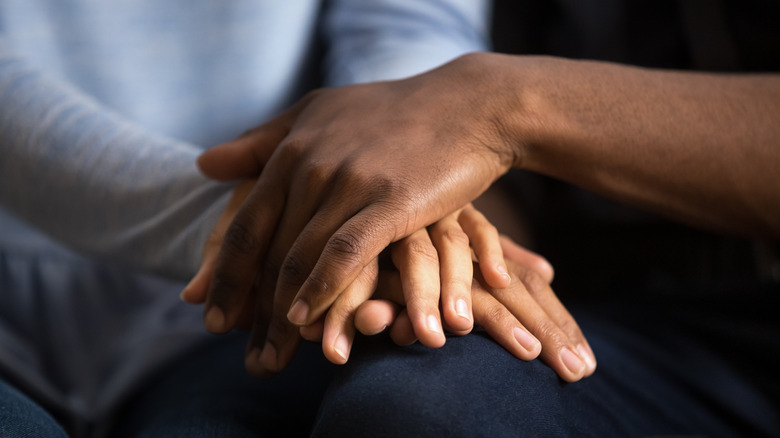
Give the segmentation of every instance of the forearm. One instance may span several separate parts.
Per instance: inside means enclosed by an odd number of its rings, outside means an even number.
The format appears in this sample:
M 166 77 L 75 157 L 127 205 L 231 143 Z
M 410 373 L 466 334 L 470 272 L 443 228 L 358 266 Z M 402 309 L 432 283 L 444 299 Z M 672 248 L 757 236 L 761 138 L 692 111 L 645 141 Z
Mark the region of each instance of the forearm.
M 212 222 L 218 218 L 220 205 L 214 203 L 228 193 L 229 188 L 207 180 L 198 173 L 194 162 L 199 150 L 193 146 L 156 135 L 141 129 L 70 87 L 33 68 L 24 59 L 4 50 L 0 55 L 0 148 L 0 205 L 57 239 L 79 250 L 146 270 L 184 279 L 193 273 L 199 261 L 200 249 Z
M 551 58 L 498 57 L 492 61 L 502 65 L 502 82 L 512 91 L 505 103 L 505 129 L 513 143 L 515 166 L 555 177 L 612 198 L 706 228 L 759 236 L 780 238 L 780 97 L 780 78 L 776 75 L 724 75 L 650 70 L 605 63 L 576 61 Z

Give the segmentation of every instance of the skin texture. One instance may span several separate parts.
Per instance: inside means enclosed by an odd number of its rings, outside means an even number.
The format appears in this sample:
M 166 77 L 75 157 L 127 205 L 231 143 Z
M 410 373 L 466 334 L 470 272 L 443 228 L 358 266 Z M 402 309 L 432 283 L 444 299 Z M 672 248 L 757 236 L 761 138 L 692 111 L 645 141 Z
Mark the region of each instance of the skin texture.
M 426 230 L 421 230 L 390 247 L 390 258 L 400 261 L 394 266 L 386 266 L 381 271 L 365 270 L 354 284 L 340 296 L 324 317 L 299 329 L 300 337 L 312 341 L 321 342 L 325 356 L 334 363 L 341 364 L 347 361 L 356 329 L 367 335 L 377 334 L 389 327 L 394 341 L 400 345 L 408 345 L 418 340 L 427 346 L 438 347 L 445 343 L 441 327 L 434 331 L 419 330 L 413 304 L 417 300 L 429 301 L 437 313 L 440 306 L 443 312 L 442 325 L 448 332 L 464 335 L 471 331 L 475 323 L 485 328 L 493 338 L 520 359 L 531 360 L 540 357 L 566 381 L 576 381 L 593 373 L 596 367 L 595 356 L 575 321 L 558 300 L 550 286 L 554 273 L 552 266 L 542 257 L 517 245 L 507 237 L 500 237 L 484 216 L 470 205 Z M 201 269 L 182 293 L 182 299 L 193 304 L 203 303 L 225 233 L 236 212 L 241 206 L 255 181 L 247 181 L 238 185 L 230 202 L 205 244 Z M 479 242 L 485 248 L 473 251 L 489 261 L 492 256 L 506 257 L 506 264 L 509 268 L 509 283 L 497 288 L 490 286 L 478 264 L 473 261 L 469 241 Z M 266 377 L 273 374 L 261 360 L 262 352 L 251 347 L 264 340 L 260 338 L 251 342 L 246 359 L 247 369 L 255 375 Z M 257 330 L 256 325 L 261 321 L 250 301 L 242 310 L 236 327 Z M 465 311 L 458 311 L 457 300 L 464 300 Z M 285 346 L 294 350 L 299 338 Z M 428 293 L 441 287 L 442 295 Z
M 527 105 L 515 105 L 504 119 L 504 128 L 515 141 L 516 159 L 514 166 L 559 178 L 614 199 L 646 209 L 695 226 L 721 232 L 778 240 L 780 236 L 780 126 L 780 76 L 773 74 L 751 74 L 733 75 L 649 70 L 606 63 L 488 55 L 508 77 L 525 82 L 524 89 L 514 88 L 512 99 Z
M 508 288 L 495 289 L 488 286 L 478 272 L 472 286 L 472 295 L 475 323 L 485 328 L 492 338 L 517 357 L 524 360 L 531 360 L 538 357 L 554 370 L 563 380 L 573 382 L 592 374 L 596 368 L 595 357 L 579 327 L 551 289 L 553 270 L 543 258 L 517 245 L 506 237 L 502 237 L 502 246 L 506 254 L 512 280 Z M 356 328 L 363 334 L 372 335 L 380 333 L 389 327 L 391 339 L 399 345 L 409 345 L 416 340 L 403 305 L 403 298 L 398 295 L 400 279 L 396 273 L 386 273 L 381 276 L 375 298 L 364 303 L 359 307 L 355 319 Z M 456 334 L 467 334 L 449 327 L 449 331 Z
M 472 53 L 425 74 L 399 81 L 352 86 L 312 93 L 280 117 L 253 130 L 236 141 L 211 149 L 198 160 L 204 174 L 219 179 L 234 179 L 263 173 L 228 229 L 208 291 L 206 327 L 215 332 L 224 331 L 238 315 L 223 313 L 251 294 L 257 265 L 263 267 L 258 287 L 271 302 L 259 307 L 261 318 L 269 321 L 264 337 L 269 360 L 295 333 L 294 326 L 309 326 L 321 316 L 386 247 L 466 206 L 511 166 L 559 178 L 614 199 L 708 229 L 774 239 L 780 238 L 780 156 L 777 152 L 780 133 L 780 80 L 777 75 L 723 75 L 649 70 L 606 63 Z

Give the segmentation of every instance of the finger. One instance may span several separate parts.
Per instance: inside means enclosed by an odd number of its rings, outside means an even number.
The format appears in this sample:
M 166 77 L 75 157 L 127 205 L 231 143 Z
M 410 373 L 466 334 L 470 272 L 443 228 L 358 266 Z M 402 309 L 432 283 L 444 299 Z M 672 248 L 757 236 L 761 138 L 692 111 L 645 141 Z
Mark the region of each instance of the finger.
M 264 298 L 266 306 L 270 305 L 272 311 L 263 313 L 264 320 L 256 321 L 250 341 L 256 361 L 246 364 L 254 367 L 253 374 L 264 375 L 275 373 L 282 370 L 289 363 L 299 343 L 301 336 L 314 339 L 323 338 L 326 322 L 321 314 L 315 319 L 297 327 L 287 317 L 298 286 L 290 278 L 297 279 L 305 276 L 308 272 L 307 263 L 313 265 L 314 261 L 307 261 L 307 257 L 300 257 L 290 248 L 299 237 L 299 231 L 316 219 L 309 220 L 316 205 L 290 203 L 288 202 L 263 264 L 261 287 L 257 292 Z M 291 189 L 292 199 L 301 199 L 306 190 L 314 197 L 319 197 L 312 179 L 294 177 Z M 322 320 L 323 333 L 319 333 L 318 320 Z M 287 151 L 283 150 L 280 154 L 289 156 Z M 310 327 L 301 332 L 301 327 Z
M 595 355 L 576 321 L 560 301 L 546 280 L 532 268 L 513 266 L 512 270 L 528 292 L 556 325 L 567 335 L 570 345 L 586 363 L 585 377 L 591 375 L 595 370 L 597 365 Z
M 532 360 L 538 357 L 542 350 L 542 343 L 526 329 L 522 323 L 500 302 L 488 292 L 484 288 L 479 282 L 474 281 L 473 296 L 474 315 L 476 322 L 482 326 L 494 340 L 515 356 L 523 360 Z
M 274 294 L 266 292 L 257 292 L 254 307 L 254 317 L 246 348 L 245 363 L 245 367 L 250 374 L 264 378 L 272 376 L 275 372 L 267 367 L 260 359 L 262 353 L 266 345 L 266 339 L 274 307 Z M 273 291 L 276 281 L 276 276 L 268 272 L 264 272 L 256 278 L 255 290 L 259 291 Z M 275 348 L 269 352 L 275 354 Z
M 283 370 L 291 361 L 301 340 L 300 329 L 289 322 L 285 316 L 286 312 L 289 307 L 289 300 L 277 294 L 273 294 L 266 292 L 274 289 L 270 288 L 272 281 L 264 280 L 274 276 L 270 275 L 263 275 L 263 288 L 258 294 L 256 316 L 250 336 L 246 358 L 246 368 L 251 374 L 263 377 L 268 377 Z
M 407 346 L 413 344 L 417 339 L 410 319 L 407 310 L 403 308 L 396 318 L 395 322 L 391 325 L 389 334 L 394 343 L 400 346 Z
M 287 318 L 298 325 L 306 325 L 323 314 L 348 285 L 351 284 L 366 264 L 377 257 L 381 251 L 389 245 L 393 238 L 393 230 L 387 226 L 386 215 L 381 213 L 382 207 L 375 205 L 361 210 L 361 206 L 352 204 L 349 197 L 337 200 L 326 200 L 321 211 L 316 214 L 298 237 L 288 253 L 288 258 L 280 273 L 280 285 L 290 291 L 298 291 Z M 307 265 L 314 256 L 316 263 L 307 276 Z
M 460 333 L 467 333 L 473 328 L 473 318 L 471 308 L 471 286 L 473 274 L 473 265 L 468 236 L 463 231 L 455 216 L 451 215 L 429 226 L 429 235 L 437 251 L 440 265 L 441 287 L 441 306 L 444 320 L 448 329 Z
M 400 276 L 397 270 L 380 270 L 379 272 L 376 289 L 371 299 L 366 301 L 360 305 L 356 312 L 355 319 L 355 326 L 357 330 L 366 335 L 375 335 L 382 332 L 393 324 L 402 308 L 405 304 L 401 283 Z
M 361 333 L 369 336 L 379 334 L 392 325 L 402 307 L 391 301 L 379 299 L 370 299 L 361 304 L 358 308 L 355 314 L 355 328 Z
M 441 347 L 445 343 L 445 339 L 439 313 L 440 285 L 438 255 L 426 229 L 421 229 L 393 245 L 391 252 L 393 262 L 400 272 L 402 286 L 404 294 L 408 316 L 411 321 L 416 336 L 424 345 L 435 348 Z
M 312 342 L 321 342 L 323 338 L 324 326 L 324 318 L 320 318 L 312 324 L 299 328 L 299 332 L 302 338 Z
M 532 334 L 542 343 L 541 359 L 549 366 L 564 380 L 571 382 L 579 380 L 586 375 L 587 367 L 585 360 L 581 357 L 575 344 L 561 327 L 556 319 L 547 313 L 537 300 L 541 292 L 535 296 L 528 292 L 525 284 L 514 274 L 509 288 L 503 289 L 490 289 L 490 293 Z M 528 286 L 537 289 L 540 284 L 547 284 L 533 271 L 527 268 L 528 277 L 535 277 L 536 284 Z M 550 289 L 540 289 L 547 292 L 552 293 Z M 513 267 L 514 271 L 522 267 Z
M 207 238 L 203 248 L 201 265 L 197 273 L 180 294 L 182 300 L 189 303 L 198 304 L 205 302 L 210 284 L 216 265 L 219 253 L 226 231 L 246 197 L 251 192 L 256 180 L 249 179 L 243 181 L 235 187 L 225 209 Z
M 515 243 L 511 238 L 501 235 L 499 239 L 505 257 L 516 264 L 530 268 L 537 272 L 547 283 L 552 283 L 554 276 L 554 267 L 542 256 L 524 248 Z
M 256 315 L 256 301 L 258 298 L 258 291 L 256 287 L 253 287 L 248 295 L 246 300 L 236 321 L 235 327 L 241 330 L 250 330 L 253 326 Z
M 272 170 L 260 177 L 226 231 L 210 283 L 205 310 L 205 323 L 207 330 L 217 333 L 226 332 L 235 325 L 245 305 L 251 305 L 248 301 L 258 266 L 262 266 L 262 262 L 285 203 L 285 196 L 277 189 L 275 181 L 285 178 Z
M 510 280 L 499 239 L 498 230 L 487 219 L 487 218 L 470 204 L 463 208 L 458 218 L 463 230 L 468 236 L 479 263 L 479 268 L 483 277 L 491 287 L 504 288 L 509 285 Z
M 378 266 L 376 261 L 368 264 L 357 278 L 335 301 L 326 314 L 322 343 L 323 352 L 327 359 L 336 364 L 343 364 L 347 362 L 355 334 L 355 314 L 359 306 L 367 300 L 373 293 L 376 287 Z

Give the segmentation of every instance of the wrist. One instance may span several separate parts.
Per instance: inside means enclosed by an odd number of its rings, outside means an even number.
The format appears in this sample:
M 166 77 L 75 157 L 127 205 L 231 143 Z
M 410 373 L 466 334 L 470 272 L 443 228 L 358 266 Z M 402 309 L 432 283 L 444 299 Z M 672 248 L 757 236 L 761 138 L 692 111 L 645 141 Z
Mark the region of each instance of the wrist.
M 505 172 L 511 167 L 533 170 L 540 166 L 539 160 L 544 146 L 553 142 L 566 132 L 564 113 L 557 108 L 555 95 L 550 93 L 556 90 L 563 75 L 557 75 L 561 63 L 575 62 L 551 57 L 516 56 L 492 53 L 472 53 L 455 61 L 462 63 L 461 70 L 475 70 L 469 76 L 473 85 L 470 90 L 475 99 L 491 103 L 487 105 L 481 105 L 480 120 L 493 134 L 488 145 L 496 154 Z
M 495 53 L 475 52 L 461 56 L 450 63 L 444 68 L 450 70 L 444 74 L 458 79 L 457 89 L 453 92 L 465 97 L 462 103 L 466 106 L 464 113 L 469 115 L 462 123 L 469 125 L 472 132 L 480 135 L 482 145 L 492 153 L 497 171 L 496 178 L 521 162 L 522 144 L 519 140 L 522 135 L 516 128 L 522 125 L 511 120 L 517 112 L 516 98 L 517 92 L 515 83 L 520 81 L 513 81 L 510 63 L 512 57 Z

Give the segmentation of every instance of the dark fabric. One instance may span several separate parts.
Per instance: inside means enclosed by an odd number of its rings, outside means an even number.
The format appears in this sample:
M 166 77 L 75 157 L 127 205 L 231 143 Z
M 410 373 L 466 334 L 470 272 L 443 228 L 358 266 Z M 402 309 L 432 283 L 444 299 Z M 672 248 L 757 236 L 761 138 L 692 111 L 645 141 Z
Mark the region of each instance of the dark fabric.
M 139 388 L 140 396 L 128 403 L 110 436 L 118 438 L 161 437 L 168 438 L 231 437 L 307 436 L 312 424 L 325 388 L 335 368 L 323 356 L 319 345 L 305 342 L 298 351 L 292 365 L 273 378 L 265 380 L 250 376 L 244 369 L 244 351 L 247 338 L 243 335 L 231 335 L 221 342 L 211 345 L 172 365 L 144 388 Z
M 777 414 L 777 385 L 773 372 L 780 367 L 780 352 L 780 331 L 771 311 L 780 305 L 780 290 L 774 284 L 755 287 L 733 284 L 716 291 L 696 291 L 711 296 L 705 304 L 670 290 L 667 297 L 635 289 L 623 299 L 596 300 L 571 307 L 600 361 L 595 375 L 574 384 L 564 383 L 541 361 L 524 362 L 514 358 L 480 330 L 464 337 L 449 337 L 442 349 L 394 346 L 385 336 L 359 337 L 348 365 L 338 367 L 325 363 L 316 344 L 305 343 L 289 370 L 268 381 L 246 376 L 241 359 L 244 338 L 238 337 L 200 351 L 158 376 L 127 409 L 111 436 L 124 437 L 273 436 L 374 437 L 531 437 L 546 436 L 640 437 L 653 436 L 765 437 L 780 436 L 780 418 Z M 736 307 L 727 297 L 738 290 L 746 299 Z
M 551 261 L 557 270 L 556 291 L 569 300 L 631 289 L 642 284 L 667 282 L 707 287 L 737 278 L 780 281 L 780 259 L 777 245 L 709 233 L 618 204 L 558 181 L 520 171 L 512 171 L 501 182 L 530 222 L 536 249 Z M 495 0 L 493 33 L 495 49 L 501 52 L 519 54 L 539 54 L 608 61 L 648 67 L 731 72 L 780 72 L 780 3 L 769 0 L 556 0 L 543 2 L 526 0 Z
M 0 437 L 5 438 L 58 438 L 67 437 L 64 430 L 51 415 L 40 406 L 0 378 Z
M 644 300 L 640 302 L 604 301 L 572 309 L 598 357 L 598 370 L 593 376 L 575 384 L 564 383 L 540 361 L 526 362 L 517 360 L 481 332 L 462 337 L 449 337 L 444 347 L 436 351 L 416 345 L 408 348 L 393 347 L 381 338 L 365 339 L 356 347 L 350 363 L 339 373 L 327 392 L 314 431 L 314 436 L 334 437 L 355 436 L 419 437 L 432 436 L 465 437 L 552 437 L 561 436 L 632 437 L 684 435 L 736 437 L 780 436 L 780 418 L 763 388 L 771 374 L 780 364 L 778 354 L 756 362 L 757 352 L 780 351 L 780 332 L 776 324 L 756 338 L 754 331 L 771 320 L 756 318 L 755 309 L 733 309 L 729 302 L 718 302 L 702 307 L 692 307 L 684 300 Z M 758 290 L 742 290 L 757 297 L 760 306 L 777 306 L 779 300 Z M 757 379 L 734 372 L 748 366 Z M 740 345 L 740 339 L 751 339 L 751 345 Z M 723 337 L 721 332 L 733 330 L 732 336 Z
M 776 242 L 762 242 L 731 236 L 717 235 L 618 204 L 562 182 L 520 171 L 512 171 L 499 182 L 529 223 L 535 249 L 549 259 L 557 271 L 553 287 L 568 307 L 592 309 L 585 319 L 591 330 L 609 322 L 616 332 L 639 333 L 638 339 L 663 333 L 674 349 L 665 353 L 639 341 L 622 342 L 596 331 L 587 334 L 599 359 L 599 370 L 581 385 L 597 391 L 622 393 L 614 387 L 614 364 L 622 363 L 622 372 L 635 374 L 637 397 L 646 399 L 645 409 L 656 412 L 658 422 L 666 421 L 665 407 L 674 406 L 690 414 L 690 425 L 698 418 L 705 422 L 699 432 L 714 436 L 778 436 L 777 424 L 780 410 L 780 384 L 775 374 L 780 358 L 780 346 L 771 339 L 780 336 L 780 323 L 775 315 L 780 307 L 780 248 Z M 609 61 L 648 67 L 724 72 L 780 72 L 780 2 L 764 0 L 731 1 L 665 0 L 557 0 L 551 1 L 497 0 L 494 18 L 495 50 L 515 54 L 540 54 Z M 698 416 L 691 409 L 696 405 L 711 412 L 708 420 Z M 622 436 L 655 435 L 647 430 L 628 432 Z M 759 397 L 742 397 L 745 384 Z M 723 420 L 742 424 L 727 432 Z M 619 418 L 625 413 L 617 408 L 611 415 Z M 775 425 L 763 428 L 767 421 Z
M 541 54 L 619 62 L 648 67 L 721 71 L 780 71 L 780 32 L 777 25 L 780 20 L 780 2 L 772 0 L 554 0 L 546 1 L 524 0 L 495 0 L 493 36 L 495 51 L 518 54 Z

